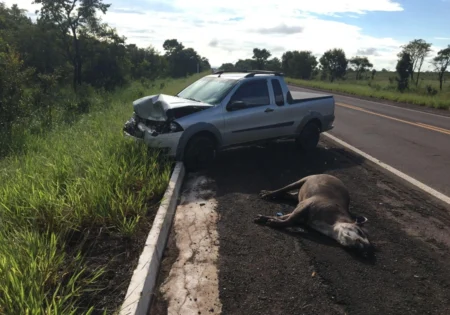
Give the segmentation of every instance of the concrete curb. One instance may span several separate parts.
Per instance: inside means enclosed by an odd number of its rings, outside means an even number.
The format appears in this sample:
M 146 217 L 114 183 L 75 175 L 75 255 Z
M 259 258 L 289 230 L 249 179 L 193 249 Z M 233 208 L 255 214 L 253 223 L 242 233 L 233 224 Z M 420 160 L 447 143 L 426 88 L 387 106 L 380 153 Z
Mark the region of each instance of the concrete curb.
M 133 273 L 124 301 L 119 311 L 119 315 L 148 315 L 152 297 L 156 282 L 163 253 L 165 248 L 177 205 L 181 187 L 185 173 L 185 169 L 182 162 L 177 162 L 162 201 L 155 217 L 137 266 Z
M 388 171 L 392 173 L 411 184 L 424 191 L 443 202 L 450 205 L 450 197 L 447 196 L 439 192 L 419 181 L 392 167 L 384 163 L 370 155 L 360 150 L 328 133 L 324 131 L 323 135 L 334 141 L 344 147 L 363 157 L 371 162 Z

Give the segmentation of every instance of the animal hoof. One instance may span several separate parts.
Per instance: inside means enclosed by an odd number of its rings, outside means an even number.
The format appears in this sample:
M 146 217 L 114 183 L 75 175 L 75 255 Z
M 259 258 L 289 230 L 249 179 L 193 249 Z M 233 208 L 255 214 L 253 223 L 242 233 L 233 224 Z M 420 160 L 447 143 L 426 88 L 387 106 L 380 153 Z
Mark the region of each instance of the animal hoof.
M 259 194 L 259 196 L 263 199 L 268 199 L 270 196 L 271 192 L 266 190 L 262 190 Z
M 367 223 L 368 219 L 366 217 L 362 216 L 357 216 L 355 222 L 357 223 L 355 224 L 362 225 L 366 223 Z
M 264 224 L 266 223 L 268 219 L 267 217 L 262 215 L 258 215 L 255 219 L 254 217 L 254 223 L 260 224 Z

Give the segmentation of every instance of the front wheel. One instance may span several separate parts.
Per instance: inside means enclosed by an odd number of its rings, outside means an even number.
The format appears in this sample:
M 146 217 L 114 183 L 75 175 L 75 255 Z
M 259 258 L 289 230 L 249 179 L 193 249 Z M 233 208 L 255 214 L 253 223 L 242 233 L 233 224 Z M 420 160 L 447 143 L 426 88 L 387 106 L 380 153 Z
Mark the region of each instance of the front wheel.
M 296 143 L 297 147 L 301 149 L 306 151 L 310 151 L 316 148 L 318 144 L 320 137 L 320 127 L 314 122 L 308 122 L 304 127 L 299 136 L 296 140 Z
M 215 158 L 216 153 L 216 149 L 214 141 L 211 137 L 200 135 L 199 136 L 195 136 L 189 141 L 185 150 L 184 157 L 184 163 L 187 170 L 194 171 L 206 168 L 211 165 Z

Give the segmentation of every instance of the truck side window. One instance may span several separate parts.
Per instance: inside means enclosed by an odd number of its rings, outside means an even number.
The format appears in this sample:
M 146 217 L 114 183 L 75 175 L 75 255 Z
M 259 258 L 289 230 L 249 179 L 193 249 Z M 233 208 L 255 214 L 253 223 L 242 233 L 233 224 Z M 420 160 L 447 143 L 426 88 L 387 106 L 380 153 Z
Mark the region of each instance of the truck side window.
M 277 106 L 281 106 L 284 105 L 284 98 L 280 82 L 276 79 L 272 79 L 271 81 L 275 98 L 275 102 Z
M 246 103 L 248 108 L 249 107 L 265 106 L 270 104 L 270 100 L 268 88 L 266 79 L 259 80 L 254 80 L 249 82 L 245 82 L 236 90 L 235 94 L 231 97 L 230 102 L 238 101 L 242 101 Z

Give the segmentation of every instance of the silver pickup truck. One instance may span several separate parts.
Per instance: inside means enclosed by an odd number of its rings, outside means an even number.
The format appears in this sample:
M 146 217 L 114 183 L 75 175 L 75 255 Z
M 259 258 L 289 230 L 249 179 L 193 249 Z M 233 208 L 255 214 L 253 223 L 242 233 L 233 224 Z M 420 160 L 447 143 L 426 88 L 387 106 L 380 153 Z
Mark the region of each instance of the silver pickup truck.
M 208 166 L 214 159 L 218 151 L 234 146 L 240 146 L 262 141 L 281 139 L 294 139 L 299 148 L 310 150 L 316 147 L 321 133 L 333 128 L 335 105 L 333 96 L 329 95 L 290 91 L 281 73 L 269 71 L 253 71 L 231 72 L 219 71 L 196 81 L 174 96 L 160 94 L 143 97 L 133 102 L 134 114 L 125 124 L 123 129 L 126 135 L 142 140 L 151 147 L 165 148 L 170 156 L 184 162 L 187 169 L 194 170 Z

